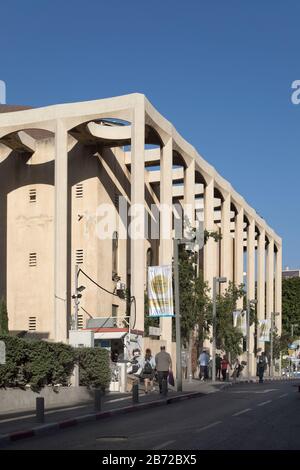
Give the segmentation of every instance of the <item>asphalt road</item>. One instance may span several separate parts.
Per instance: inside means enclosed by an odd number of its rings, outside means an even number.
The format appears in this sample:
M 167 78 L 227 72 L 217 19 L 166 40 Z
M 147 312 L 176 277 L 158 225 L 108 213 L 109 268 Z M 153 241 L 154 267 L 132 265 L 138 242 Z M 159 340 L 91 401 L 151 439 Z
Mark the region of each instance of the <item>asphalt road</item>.
M 42 437 L 32 438 L 9 445 L 6 449 L 71 449 L 134 450 L 138 449 L 149 450 L 168 450 L 233 449 L 285 450 L 300 449 L 300 394 L 297 387 L 293 387 L 293 382 L 274 382 L 266 384 L 251 384 L 237 385 L 220 392 L 155 409 L 146 410 L 93 423 L 89 423 Z

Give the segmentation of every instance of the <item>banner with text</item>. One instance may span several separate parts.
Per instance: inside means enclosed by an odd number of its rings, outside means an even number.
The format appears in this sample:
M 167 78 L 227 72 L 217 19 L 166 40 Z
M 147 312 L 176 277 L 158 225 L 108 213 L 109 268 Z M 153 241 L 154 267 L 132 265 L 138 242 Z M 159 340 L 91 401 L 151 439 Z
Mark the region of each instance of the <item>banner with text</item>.
M 148 269 L 148 294 L 149 312 L 149 316 L 154 317 L 167 317 L 174 316 L 173 301 L 172 274 L 172 266 L 149 266 Z

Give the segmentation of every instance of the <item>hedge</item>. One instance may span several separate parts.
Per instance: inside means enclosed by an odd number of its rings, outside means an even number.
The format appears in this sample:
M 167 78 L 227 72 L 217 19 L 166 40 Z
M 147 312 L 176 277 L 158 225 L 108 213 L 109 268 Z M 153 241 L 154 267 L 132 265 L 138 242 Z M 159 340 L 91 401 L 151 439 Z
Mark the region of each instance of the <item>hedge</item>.
M 100 388 L 103 390 L 109 385 L 111 378 L 111 373 L 109 363 L 109 354 L 107 350 L 98 348 L 79 348 L 76 350 L 76 354 L 79 366 L 80 374 L 79 372 L 80 385 L 84 385 L 89 387 L 93 387 Z
M 81 383 L 83 385 L 100 387 L 105 389 L 109 383 L 110 377 L 109 359 L 108 352 L 99 348 L 84 348 L 77 350 L 67 344 L 59 343 L 50 343 L 43 341 L 21 339 L 16 337 L 4 336 L 0 336 L 0 340 L 4 341 L 6 345 L 6 365 L 0 365 L 0 388 L 13 387 L 25 388 L 26 385 L 30 385 L 31 389 L 38 392 L 43 386 L 60 384 L 64 386 L 69 385 L 70 379 L 75 363 L 79 360 Z

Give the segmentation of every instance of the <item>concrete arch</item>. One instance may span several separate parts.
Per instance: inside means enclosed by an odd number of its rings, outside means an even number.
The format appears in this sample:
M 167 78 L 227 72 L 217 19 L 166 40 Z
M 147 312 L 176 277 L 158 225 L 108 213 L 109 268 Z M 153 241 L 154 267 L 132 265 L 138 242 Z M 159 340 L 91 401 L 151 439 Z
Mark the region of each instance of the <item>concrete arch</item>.
M 102 120 L 108 119 L 115 120 L 121 120 L 126 121 L 132 124 L 133 118 L 133 112 L 132 108 L 123 110 L 111 112 L 101 112 L 89 115 L 89 114 L 71 118 L 64 118 L 63 121 L 65 122 L 66 130 L 70 131 L 75 128 L 87 123 L 94 122 L 96 123 Z

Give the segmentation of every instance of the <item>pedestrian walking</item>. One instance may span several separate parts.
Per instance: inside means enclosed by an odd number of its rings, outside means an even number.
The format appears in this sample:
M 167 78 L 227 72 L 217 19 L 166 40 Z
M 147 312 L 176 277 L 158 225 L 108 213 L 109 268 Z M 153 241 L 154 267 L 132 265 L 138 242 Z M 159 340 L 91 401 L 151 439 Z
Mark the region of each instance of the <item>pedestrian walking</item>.
M 166 391 L 168 386 L 167 381 L 169 373 L 170 372 L 172 371 L 172 362 L 170 354 L 166 352 L 165 347 L 166 346 L 161 346 L 160 348 L 160 352 L 156 354 L 155 359 L 156 368 L 158 375 L 159 388 L 159 392 L 162 393 L 163 391 L 163 383 L 165 380 Z
M 266 355 L 264 351 L 262 351 L 260 355 L 257 358 L 257 374 L 259 378 L 259 383 L 263 383 L 264 373 L 267 368 L 268 362 Z
M 199 356 L 198 361 L 200 369 L 200 371 L 199 376 L 200 380 L 204 380 L 208 379 L 208 367 L 210 358 L 206 350 L 203 350 Z
M 151 353 L 151 351 L 148 347 L 145 352 L 145 356 L 143 360 L 141 365 L 142 367 L 141 377 L 144 381 L 145 391 L 146 395 L 148 392 L 148 388 L 149 384 L 152 391 L 154 391 L 154 387 L 153 383 L 155 374 L 155 369 L 156 367 L 155 360 Z
M 222 360 L 220 354 L 217 354 L 216 357 L 216 375 L 217 379 L 221 380 L 221 362 Z
M 237 358 L 235 360 L 233 367 L 233 371 L 232 378 L 237 379 L 239 377 L 241 368 L 241 365 L 239 360 L 237 356 Z
M 222 360 L 221 363 L 221 369 L 223 381 L 226 381 L 227 375 L 228 372 L 231 367 L 226 355 L 224 355 Z
M 182 377 L 185 379 L 187 379 L 187 375 L 188 361 L 187 352 L 186 350 L 182 350 L 181 353 L 181 359 L 182 373 Z
M 140 375 L 142 371 L 142 364 L 141 351 L 137 348 L 133 350 L 133 355 L 132 359 L 128 365 L 127 370 L 127 377 L 129 384 L 129 390 L 132 390 L 131 389 L 134 384 L 138 384 L 140 380 Z

